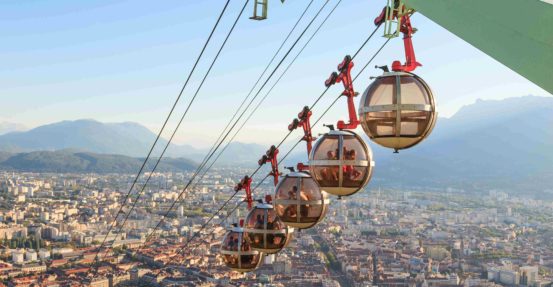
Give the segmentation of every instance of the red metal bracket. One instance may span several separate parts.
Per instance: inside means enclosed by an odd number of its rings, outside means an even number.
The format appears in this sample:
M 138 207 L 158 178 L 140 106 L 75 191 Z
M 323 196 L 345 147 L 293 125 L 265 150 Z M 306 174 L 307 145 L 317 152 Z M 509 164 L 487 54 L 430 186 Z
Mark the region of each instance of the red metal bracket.
M 298 118 L 294 119 L 292 123 L 288 126 L 288 130 L 291 131 L 297 129 L 301 125 L 304 132 L 304 136 L 303 136 L 302 140 L 306 141 L 308 157 L 312 149 L 312 142 L 317 139 L 312 136 L 310 120 L 312 113 L 309 107 L 305 106 L 302 111 L 298 114 Z
M 307 165 L 303 163 L 301 163 L 301 162 L 297 164 L 297 167 L 298 171 L 309 171 L 309 165 Z
M 233 189 L 237 192 L 241 190 L 245 190 L 246 196 L 247 197 L 243 200 L 248 203 L 248 209 L 251 209 L 253 206 L 253 200 L 251 190 L 251 185 L 252 179 L 248 176 L 246 175 Z
M 277 157 L 279 152 L 278 148 L 277 148 L 273 145 L 262 157 L 258 162 L 260 166 L 268 162 L 272 163 L 271 164 L 271 171 L 268 175 L 273 176 L 274 180 L 274 184 L 275 186 L 278 184 L 280 173 L 278 169 L 278 161 Z
M 397 71 L 410 72 L 414 70 L 419 66 L 422 66 L 416 59 L 414 50 L 412 42 L 412 36 L 414 32 L 413 28 L 410 22 L 410 14 L 402 15 L 400 31 L 403 33 L 404 37 L 403 37 L 406 60 L 405 65 L 401 65 L 401 61 L 394 61 L 392 64 L 392 70 Z
M 400 31 L 403 35 L 404 46 L 406 61 L 403 66 L 400 61 L 394 61 L 392 64 L 392 70 L 397 72 L 399 71 L 406 72 L 410 72 L 415 70 L 418 66 L 422 66 L 418 61 L 417 63 L 412 40 L 412 35 L 417 31 L 412 26 L 410 20 L 410 13 L 405 6 L 399 6 L 399 4 L 393 4 L 397 7 L 394 8 L 390 7 L 384 7 L 381 13 L 374 21 L 375 25 L 379 25 L 383 23 L 387 20 L 391 20 L 398 19 L 400 23 Z M 390 19 L 386 19 L 386 15 L 387 9 L 393 9 L 393 13 L 390 13 Z M 401 11 L 397 10 L 401 9 Z
M 343 120 L 338 121 L 337 126 L 338 130 L 349 129 L 356 129 L 360 122 L 357 117 L 357 112 L 355 108 L 354 98 L 359 94 L 354 90 L 353 81 L 351 75 L 351 70 L 354 65 L 351 56 L 347 55 L 344 59 L 338 66 L 339 73 L 333 72 L 330 76 L 325 82 L 325 86 L 329 87 L 334 84 L 342 82 L 344 87 L 342 94 L 347 97 L 348 108 L 349 118 L 349 123 L 345 123 Z

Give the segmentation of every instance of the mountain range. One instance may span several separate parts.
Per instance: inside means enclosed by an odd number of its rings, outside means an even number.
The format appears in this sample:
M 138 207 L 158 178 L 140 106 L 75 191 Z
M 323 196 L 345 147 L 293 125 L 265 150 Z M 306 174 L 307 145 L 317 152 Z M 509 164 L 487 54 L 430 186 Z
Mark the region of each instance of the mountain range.
M 434 130 L 428 139 L 413 148 L 395 154 L 372 143 L 366 138 L 373 150 L 376 163 L 374 175 L 369 187 L 388 186 L 452 188 L 485 190 L 490 189 L 520 190 L 537 194 L 553 194 L 553 128 L 553 97 L 524 96 L 502 100 L 480 100 L 462 108 L 450 118 L 439 118 Z M 103 123 L 92 120 L 62 121 L 61 122 L 42 126 L 23 132 L 12 132 L 0 136 L 0 168 L 48 170 L 47 161 L 60 163 L 53 170 L 63 170 L 65 161 L 68 167 L 74 164 L 90 167 L 83 170 L 103 171 L 117 171 L 123 167 L 108 163 L 126 158 L 128 162 L 137 161 L 146 154 L 155 137 L 150 130 L 136 123 Z M 232 143 L 220 159 L 221 164 L 254 165 L 268 147 L 256 144 Z M 168 157 L 180 157 L 177 163 L 169 164 L 163 168 L 187 169 L 194 165 L 191 161 L 200 162 L 207 151 L 189 146 L 172 144 L 167 153 Z M 299 149 L 282 164 L 290 165 L 298 161 L 305 161 L 305 154 Z M 162 146 L 167 142 L 163 139 L 159 139 Z
M 156 137 L 154 133 L 142 125 L 133 122 L 115 123 L 104 123 L 93 120 L 83 119 L 84 120 L 66 121 L 40 126 L 24 132 L 12 132 L 0 136 L 0 151 L 12 153 L 26 153 L 36 151 L 57 151 L 67 149 L 99 154 L 114 154 L 132 157 L 142 157 L 147 154 Z M 228 146 L 227 150 L 220 158 L 220 163 L 227 163 L 236 162 L 241 164 L 253 161 L 253 155 L 260 157 L 267 148 L 260 145 L 234 142 Z M 171 144 L 166 153 L 166 157 L 184 157 L 194 161 L 201 162 L 208 150 L 198 149 L 188 145 Z M 160 138 L 152 155 L 160 154 L 163 147 L 167 144 L 167 140 Z
M 0 169 L 11 170 L 37 172 L 74 173 L 136 173 L 140 168 L 144 158 L 137 158 L 120 155 L 106 154 L 101 154 L 68 150 L 60 150 L 58 151 L 37 151 L 13 154 L 12 153 L 0 152 Z M 165 158 L 158 166 L 156 170 L 161 172 L 170 171 L 189 171 L 194 169 L 197 164 L 190 160 L 182 158 Z M 157 158 L 151 158 L 145 168 L 147 170 L 151 170 Z
M 413 148 L 394 154 L 389 150 L 371 144 L 375 153 L 376 165 L 373 186 L 384 185 L 453 187 L 453 188 L 486 190 L 495 189 L 502 189 L 530 193 L 536 195 L 553 194 L 553 98 L 527 96 L 502 100 L 479 100 L 474 104 L 461 108 L 451 119 L 440 118 L 430 137 L 426 140 Z

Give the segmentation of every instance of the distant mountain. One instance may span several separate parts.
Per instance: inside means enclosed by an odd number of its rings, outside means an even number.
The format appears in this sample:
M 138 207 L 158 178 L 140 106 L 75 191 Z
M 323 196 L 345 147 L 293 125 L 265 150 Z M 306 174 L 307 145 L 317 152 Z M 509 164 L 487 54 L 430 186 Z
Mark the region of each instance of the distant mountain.
M 257 165 L 258 160 L 266 153 L 270 146 L 264 146 L 257 144 L 249 143 L 231 142 L 218 160 L 223 164 L 229 165 L 238 164 L 242 166 L 250 166 Z M 222 150 L 224 146 L 222 145 L 220 150 Z
M 11 152 L 24 152 L 44 150 L 48 150 L 52 151 L 66 149 L 74 149 L 98 153 L 118 154 L 130 156 L 144 156 L 155 138 L 154 134 L 146 128 L 136 123 L 102 123 L 92 120 L 77 120 L 75 121 L 64 121 L 37 127 L 25 132 L 16 132 L 10 133 L 0 136 L 0 150 Z M 164 143 L 163 139 L 160 143 Z
M 93 120 L 84 120 L 66 121 L 40 126 L 25 132 L 13 132 L 0 136 L 0 151 L 12 153 L 39 151 L 56 151 L 69 149 L 101 154 L 117 154 L 132 157 L 144 157 L 148 152 L 157 135 L 140 124 L 130 122 L 120 123 L 104 123 Z M 268 148 L 257 144 L 248 144 L 233 142 L 227 148 L 217 162 L 223 164 L 250 164 L 257 161 Z M 165 157 L 182 157 L 201 162 L 207 153 L 208 149 L 197 149 L 188 145 L 171 144 L 166 153 Z M 168 142 L 161 137 L 153 154 L 160 154 L 161 150 Z M 219 148 L 223 149 L 224 145 Z
M 369 187 L 388 186 L 419 187 L 444 189 L 448 187 L 482 191 L 495 189 L 553 196 L 553 97 L 544 97 L 527 96 L 502 100 L 480 100 L 461 109 L 451 118 L 440 118 L 430 137 L 415 147 L 395 154 L 368 141 L 374 151 L 376 164 L 374 176 Z M 0 168 L 5 169 L 85 171 L 122 172 L 122 170 L 136 172 L 136 161 L 145 155 L 155 136 L 151 131 L 135 123 L 106 124 L 90 120 L 61 122 L 36 128 L 26 132 L 11 133 L 0 136 Z M 219 164 L 248 165 L 252 167 L 269 147 L 256 144 L 232 143 L 218 161 Z M 172 145 L 167 155 L 168 159 L 161 168 L 169 170 L 174 167 L 180 170 L 189 168 L 192 164 L 189 160 L 173 160 L 169 157 L 182 157 L 200 162 L 208 151 L 187 146 Z M 295 165 L 299 161 L 307 162 L 303 144 L 281 164 L 287 166 Z M 286 153 L 289 147 L 285 146 L 281 150 Z M 49 152 L 34 152 L 38 150 L 51 150 Z M 13 151 L 26 153 L 14 155 Z M 109 154 L 121 154 L 125 156 L 115 156 Z M 74 151 L 62 150 L 70 148 Z
M 0 135 L 12 132 L 21 131 L 25 130 L 26 128 L 24 125 L 10 122 L 0 122 Z
M 11 154 L 0 151 L 0 169 L 7 170 L 34 172 L 51 172 L 74 173 L 135 173 L 139 170 L 144 158 L 135 158 L 119 155 L 100 154 L 67 150 L 59 151 L 41 151 L 25 153 Z M 196 164 L 188 159 L 176 158 L 166 158 L 157 166 L 157 171 L 188 171 L 195 168 Z M 145 170 L 151 170 L 155 161 L 151 159 Z
M 376 165 L 373 186 L 386 185 L 451 187 L 475 189 L 492 189 L 496 188 L 537 194 L 553 193 L 553 98 L 527 96 L 496 101 L 479 101 L 462 109 L 449 119 L 440 118 L 431 136 L 416 147 L 394 154 L 389 150 L 371 144 L 375 153 Z

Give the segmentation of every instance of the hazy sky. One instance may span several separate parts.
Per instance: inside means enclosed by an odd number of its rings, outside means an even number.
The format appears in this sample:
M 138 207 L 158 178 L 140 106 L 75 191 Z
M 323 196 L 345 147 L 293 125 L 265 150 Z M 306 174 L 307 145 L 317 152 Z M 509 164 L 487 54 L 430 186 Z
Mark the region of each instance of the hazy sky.
M 225 1 L 221 0 L 188 1 L 176 0 L 154 1 L 135 0 L 129 1 L 74 1 L 66 0 L 26 1 L 0 1 L 0 98 L 0 121 L 19 123 L 31 127 L 63 120 L 91 118 L 106 122 L 135 121 L 157 132 Z M 250 4 L 237 27 L 178 134 L 177 142 L 201 146 L 212 142 L 238 106 L 309 1 L 305 0 L 288 1 L 284 4 L 273 0 L 269 9 L 269 20 L 253 21 L 248 19 L 253 10 Z M 287 132 L 286 126 L 302 107 L 312 103 L 324 88 L 323 82 L 347 53 L 352 54 L 373 29 L 372 21 L 385 4 L 385 0 L 343 0 L 336 11 L 247 125 L 237 139 L 244 142 L 275 143 Z M 411 20 L 420 31 L 413 38 L 418 60 L 424 65 L 415 72 L 427 81 L 434 90 L 440 116 L 450 116 L 461 107 L 478 99 L 499 99 L 525 95 L 552 96 L 543 90 L 421 15 L 417 14 Z M 244 2 L 233 0 L 206 54 L 186 92 L 177 112 L 182 111 Z M 404 60 L 402 40 L 393 39 L 372 64 L 390 64 L 394 59 Z M 380 32 L 358 57 L 354 71 L 358 70 L 384 41 Z M 329 123 L 347 117 L 345 101 L 341 101 L 325 119 Z M 361 93 L 370 82 L 369 77 L 381 73 L 371 67 L 355 85 Z M 313 112 L 315 117 L 340 91 L 337 85 Z M 302 29 L 322 4 L 323 0 L 316 0 L 301 25 Z M 315 25 L 319 23 L 338 0 L 331 0 Z

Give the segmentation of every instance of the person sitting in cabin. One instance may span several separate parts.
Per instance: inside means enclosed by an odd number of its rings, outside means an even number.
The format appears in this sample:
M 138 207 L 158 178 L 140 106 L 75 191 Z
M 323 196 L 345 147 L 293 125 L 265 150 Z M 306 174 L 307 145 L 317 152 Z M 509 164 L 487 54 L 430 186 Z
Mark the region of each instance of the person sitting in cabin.
M 238 239 L 239 238 L 235 238 L 233 242 L 233 246 L 232 250 L 234 251 L 238 251 L 239 244 Z
M 296 205 L 294 204 L 289 204 L 286 208 L 284 213 L 284 217 L 290 220 L 294 220 L 297 218 Z M 293 186 L 292 190 L 288 191 L 288 200 L 296 200 L 297 187 L 295 186 Z
M 266 230 L 278 230 L 278 227 L 276 223 L 276 216 L 274 212 L 268 212 L 268 216 L 267 221 Z M 273 243 L 275 235 L 273 234 L 269 233 L 266 235 L 266 239 L 268 243 Z
M 226 263 L 232 265 L 236 265 L 237 263 L 237 256 L 232 255 L 228 254 L 226 254 L 224 255 Z
M 262 215 L 257 213 L 256 220 L 254 227 L 255 229 L 262 230 L 264 229 L 264 220 Z M 253 239 L 253 243 L 257 245 L 257 244 L 261 243 L 262 239 L 262 235 L 260 234 L 255 234 Z
M 344 179 L 351 180 L 353 181 L 358 179 L 358 177 L 362 174 L 353 166 L 355 165 L 344 165 L 343 168 Z M 346 151 L 344 154 L 345 156 L 345 160 L 353 161 L 356 160 L 357 155 L 355 149 L 351 149 L 353 150 Z
M 249 242 L 245 239 L 244 238 L 241 246 L 241 251 L 251 251 L 251 247 Z
M 227 246 L 228 250 L 233 250 L 234 248 L 234 235 L 230 235 L 230 237 L 229 237 Z
M 326 167 L 321 170 L 321 175 L 323 179 L 323 180 L 330 181 L 334 181 L 332 182 L 338 181 L 339 175 L 338 170 L 339 172 L 338 167 L 333 166 L 329 167 Z M 327 160 L 337 160 L 338 158 L 338 150 L 334 151 L 330 150 L 328 151 L 327 152 Z
M 264 219 L 262 215 L 261 214 L 257 214 L 256 218 L 256 222 L 254 228 L 257 229 L 263 229 L 264 227 Z

